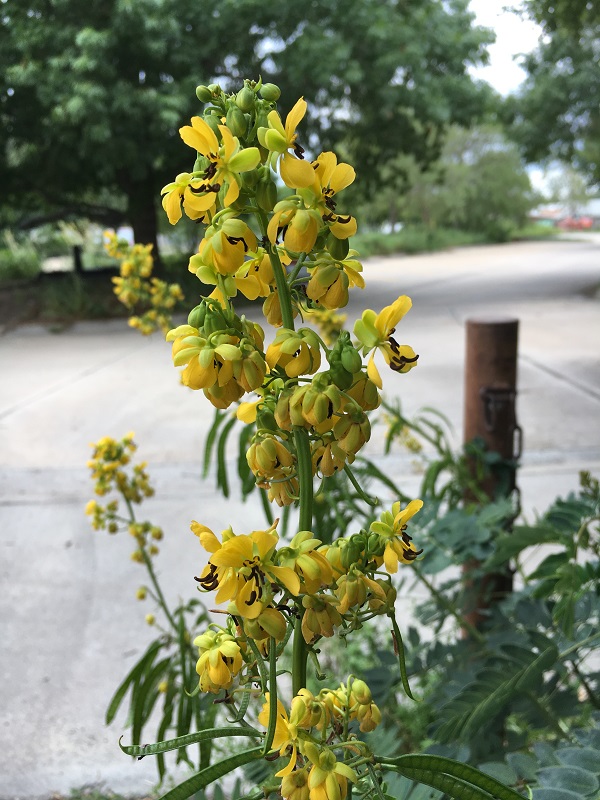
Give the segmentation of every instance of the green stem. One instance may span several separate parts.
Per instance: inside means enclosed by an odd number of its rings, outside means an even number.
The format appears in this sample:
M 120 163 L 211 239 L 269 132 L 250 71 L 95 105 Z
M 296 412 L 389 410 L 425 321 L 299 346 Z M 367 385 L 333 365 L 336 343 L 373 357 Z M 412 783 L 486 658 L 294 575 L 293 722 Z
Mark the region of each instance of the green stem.
M 277 719 L 277 644 L 274 637 L 270 637 L 269 644 L 269 724 L 265 739 L 263 753 L 265 756 L 270 752 L 275 734 Z
M 482 645 L 486 645 L 486 640 L 483 634 L 471 623 L 459 613 L 452 603 L 447 600 L 424 575 L 415 569 L 415 574 L 420 581 L 425 585 L 440 605 L 444 608 L 455 618 L 462 628 L 468 632 L 472 639 Z
M 155 573 L 150 557 L 146 551 L 145 546 L 140 543 L 140 551 L 146 567 L 153 587 L 160 606 L 176 634 L 179 634 L 179 629 L 169 609 Z M 135 525 L 135 514 L 130 500 L 123 495 L 130 517 L 130 522 Z
M 298 275 L 301 269 L 308 254 L 304 252 L 300 254 L 300 255 L 293 270 L 288 279 L 290 287 Z
M 600 636 L 600 631 L 575 644 L 563 651 L 559 653 L 559 659 L 561 660 L 565 658 L 574 652 L 592 642 L 597 640 Z

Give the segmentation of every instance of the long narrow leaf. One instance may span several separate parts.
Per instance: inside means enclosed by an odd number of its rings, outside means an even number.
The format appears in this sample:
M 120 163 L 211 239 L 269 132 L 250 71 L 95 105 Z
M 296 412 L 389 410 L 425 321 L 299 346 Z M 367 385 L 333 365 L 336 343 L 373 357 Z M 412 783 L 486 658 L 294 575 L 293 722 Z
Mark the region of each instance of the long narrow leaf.
M 228 436 L 232 428 L 237 421 L 236 417 L 232 417 L 224 426 L 219 437 L 217 447 L 217 484 L 225 498 L 229 498 L 229 486 L 225 453 Z
M 203 464 L 203 478 L 207 477 L 212 461 L 212 454 L 217 434 L 222 421 L 226 416 L 226 414 L 218 409 L 215 409 L 215 415 L 213 423 L 209 431 L 205 444 Z
M 210 784 L 218 780 L 238 767 L 242 766 L 258 758 L 262 755 L 262 747 L 258 746 L 249 750 L 243 751 L 231 757 L 204 769 L 168 792 L 159 799 L 162 800 L 186 800 L 196 792 Z
M 113 720 L 131 684 L 137 680 L 145 669 L 149 667 L 152 663 L 162 645 L 161 641 L 153 641 L 142 657 L 134 666 L 117 689 L 110 702 L 106 714 L 106 725 L 110 724 Z
M 408 774 L 407 770 L 411 772 L 425 772 L 433 774 L 446 774 L 473 786 L 489 794 L 498 800 L 522 800 L 522 796 L 492 777 L 464 763 L 440 756 L 426 754 L 422 755 L 409 754 L 391 758 L 378 758 L 376 755 L 374 759 L 386 767 L 394 767 L 401 773 L 414 780 L 428 784 L 447 792 L 442 786 L 432 784 L 428 780 Z
M 148 718 L 146 711 L 148 695 L 154 690 L 157 696 L 158 692 L 156 688 L 159 681 L 168 670 L 172 659 L 168 657 L 159 662 L 154 666 L 144 682 L 138 687 L 135 695 L 132 699 L 132 704 L 134 708 L 132 732 L 132 738 L 134 743 L 138 743 L 141 737 L 142 729 Z

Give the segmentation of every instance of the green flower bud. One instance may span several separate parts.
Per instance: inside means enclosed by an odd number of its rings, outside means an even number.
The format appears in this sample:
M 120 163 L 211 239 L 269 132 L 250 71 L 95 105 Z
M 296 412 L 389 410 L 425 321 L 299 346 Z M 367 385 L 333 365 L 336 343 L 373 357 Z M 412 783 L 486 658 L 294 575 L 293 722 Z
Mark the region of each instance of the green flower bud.
M 265 100 L 269 102 L 276 102 L 279 98 L 281 94 L 281 91 L 278 86 L 272 83 L 266 83 L 261 87 L 260 92 L 261 97 Z
M 383 555 L 384 550 L 385 546 L 379 534 L 371 533 L 368 538 L 368 542 L 367 549 L 369 557 L 379 556 Z
M 260 173 L 258 169 L 254 169 L 243 173 L 240 176 L 245 187 L 251 190 L 255 188 L 259 181 Z
M 219 84 L 214 83 L 210 84 L 209 84 L 207 88 L 211 94 L 211 96 L 220 95 L 222 91 L 222 90 Z
M 244 86 L 237 94 L 235 102 L 239 108 L 244 112 L 249 113 L 254 109 L 255 101 L 255 93 L 248 86 Z
M 349 250 L 349 239 L 338 239 L 330 233 L 327 237 L 327 248 L 332 257 L 337 260 L 344 260 L 348 254 Z
M 238 106 L 232 104 L 229 108 L 226 115 L 226 126 L 230 129 L 234 136 L 240 137 L 245 135 L 247 131 L 247 118 Z
M 204 119 L 205 121 L 213 131 L 215 134 L 220 136 L 220 133 L 218 127 L 220 123 L 220 117 L 216 114 L 210 113 L 206 114 L 205 112 Z
M 272 211 L 277 202 L 277 187 L 273 180 L 269 177 L 268 179 L 260 181 L 256 187 L 256 200 L 259 207 L 265 211 Z
M 206 306 L 203 304 L 198 304 L 195 308 L 191 310 L 188 316 L 188 324 L 198 329 L 202 328 L 206 314 Z
M 351 387 L 353 380 L 353 374 L 346 369 L 343 364 L 340 356 L 335 360 L 330 359 L 330 374 L 333 382 L 340 390 L 345 391 Z
M 212 97 L 211 91 L 207 86 L 203 85 L 196 86 L 196 95 L 199 101 L 203 103 L 207 103 L 211 101 Z
M 362 368 L 362 360 L 360 355 L 356 349 L 351 345 L 344 347 L 341 354 L 341 363 L 352 375 L 357 374 Z

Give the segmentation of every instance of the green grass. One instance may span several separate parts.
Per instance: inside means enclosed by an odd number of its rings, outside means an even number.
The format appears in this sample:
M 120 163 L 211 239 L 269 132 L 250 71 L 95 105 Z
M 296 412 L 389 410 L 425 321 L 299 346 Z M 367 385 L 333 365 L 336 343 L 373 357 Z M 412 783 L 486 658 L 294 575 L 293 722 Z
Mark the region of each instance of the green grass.
M 352 248 L 356 249 L 362 258 L 379 255 L 390 255 L 398 253 L 413 254 L 443 250 L 449 248 L 473 245 L 491 244 L 484 234 L 442 228 L 430 230 L 420 227 L 407 226 L 399 233 L 387 234 L 375 232 L 359 233 L 350 242 Z M 535 224 L 531 224 L 514 232 L 508 237 L 509 241 L 552 238 L 559 232 L 555 229 Z
M 447 248 L 486 243 L 484 235 L 448 229 L 438 229 L 430 230 L 420 227 L 407 227 L 398 233 L 388 234 L 373 232 L 358 234 L 351 240 L 351 246 L 359 252 L 362 258 L 366 258 L 376 255 L 389 255 L 397 253 L 414 254 L 441 250 Z

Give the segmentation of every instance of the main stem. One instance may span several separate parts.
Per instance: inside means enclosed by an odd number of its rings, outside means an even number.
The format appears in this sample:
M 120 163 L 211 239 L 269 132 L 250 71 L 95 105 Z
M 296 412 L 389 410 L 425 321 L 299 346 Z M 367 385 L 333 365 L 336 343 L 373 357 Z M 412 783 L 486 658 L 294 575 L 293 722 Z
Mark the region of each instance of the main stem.
M 298 427 L 294 432 L 294 440 L 296 449 L 298 478 L 300 490 L 299 509 L 299 531 L 312 530 L 313 504 L 313 482 L 310 446 L 307 431 Z M 293 310 L 288 282 L 275 245 L 269 247 L 269 257 L 272 266 L 279 298 L 283 325 L 286 329 L 294 330 Z M 299 613 L 295 623 L 292 657 L 292 687 L 294 696 L 306 686 L 308 650 L 301 629 L 302 618 Z M 265 212 L 259 212 L 259 219 L 263 235 L 266 235 L 267 223 Z

